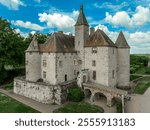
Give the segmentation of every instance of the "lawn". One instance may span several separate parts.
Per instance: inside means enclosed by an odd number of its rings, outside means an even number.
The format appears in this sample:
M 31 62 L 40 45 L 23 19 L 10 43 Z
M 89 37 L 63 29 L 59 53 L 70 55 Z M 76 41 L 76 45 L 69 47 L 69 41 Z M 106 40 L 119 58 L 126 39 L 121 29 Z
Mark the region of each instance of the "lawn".
M 134 89 L 134 93 L 141 94 L 145 93 L 146 90 L 148 90 L 146 89 L 150 87 L 150 76 L 148 77 L 146 77 L 140 80 L 140 82 L 139 80 L 137 85 Z
M 0 94 L 0 113 L 37 113 L 39 112 L 31 108 L 30 107 L 23 104 L 5 95 L 1 93 Z
M 80 103 L 69 103 L 60 108 L 57 109 L 52 112 L 57 113 L 103 113 L 104 112 L 103 108 L 99 107 L 95 105 L 92 105 L 88 103 L 82 102 L 78 102 Z

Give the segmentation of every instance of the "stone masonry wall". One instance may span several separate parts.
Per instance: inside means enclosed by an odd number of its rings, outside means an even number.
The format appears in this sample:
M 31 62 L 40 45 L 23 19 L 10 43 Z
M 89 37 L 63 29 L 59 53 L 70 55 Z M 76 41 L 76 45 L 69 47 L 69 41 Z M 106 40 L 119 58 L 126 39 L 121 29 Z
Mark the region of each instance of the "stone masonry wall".
M 64 103 L 67 99 L 67 88 L 72 84 L 70 83 L 62 85 L 49 85 L 44 83 L 34 82 L 28 81 L 23 78 L 18 77 L 14 79 L 14 93 L 27 97 L 42 103 L 51 104 L 59 104 Z

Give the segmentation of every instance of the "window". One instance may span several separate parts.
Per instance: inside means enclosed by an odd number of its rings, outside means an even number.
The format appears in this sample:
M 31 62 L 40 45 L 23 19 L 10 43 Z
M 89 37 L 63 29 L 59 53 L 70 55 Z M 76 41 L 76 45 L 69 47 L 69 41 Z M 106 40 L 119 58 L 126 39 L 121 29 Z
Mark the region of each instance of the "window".
M 43 63 L 43 67 L 46 67 L 46 60 L 44 58 Z
M 74 70 L 74 75 L 76 75 L 76 70 Z
M 67 81 L 67 74 L 65 74 L 65 81 Z
M 113 69 L 112 73 L 112 77 L 114 80 L 115 76 L 115 71 Z
M 43 78 L 46 78 L 46 73 L 47 72 L 43 71 Z
M 96 61 L 94 60 L 92 60 L 92 66 L 96 66 Z
M 28 61 L 27 59 L 25 64 L 28 65 Z
M 96 80 L 96 71 L 93 71 L 93 80 Z
M 80 45 L 80 41 L 78 41 L 78 47 Z
M 113 49 L 113 55 L 115 52 L 114 47 Z
M 59 67 L 62 67 L 62 61 L 59 61 Z
M 97 53 L 97 47 L 93 47 L 92 49 L 92 53 Z
M 74 65 L 76 65 L 76 59 L 74 59 Z
M 78 65 L 82 64 L 82 60 L 78 60 Z
M 30 55 L 32 55 L 32 52 L 29 52 Z

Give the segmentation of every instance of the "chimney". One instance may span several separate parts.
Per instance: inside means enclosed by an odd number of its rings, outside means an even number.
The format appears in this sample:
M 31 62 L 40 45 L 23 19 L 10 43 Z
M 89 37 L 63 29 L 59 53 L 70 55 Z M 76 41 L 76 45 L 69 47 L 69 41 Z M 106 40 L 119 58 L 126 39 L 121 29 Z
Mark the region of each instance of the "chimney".
M 95 28 L 90 28 L 90 36 L 92 36 L 94 34 L 95 30 Z

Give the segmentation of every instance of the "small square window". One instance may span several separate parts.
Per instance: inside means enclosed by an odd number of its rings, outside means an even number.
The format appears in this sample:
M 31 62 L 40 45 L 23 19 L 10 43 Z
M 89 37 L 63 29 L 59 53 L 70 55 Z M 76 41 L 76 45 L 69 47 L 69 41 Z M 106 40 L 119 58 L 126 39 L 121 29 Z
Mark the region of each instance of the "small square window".
M 43 71 L 43 78 L 46 78 L 46 73 L 47 72 Z
M 93 47 L 92 49 L 92 53 L 97 53 L 97 47 Z
M 59 61 L 59 67 L 62 67 L 62 61 Z
M 82 60 L 78 60 L 78 65 L 81 65 L 82 64 Z
M 94 60 L 92 60 L 92 66 L 96 66 L 96 61 Z
M 46 60 L 43 60 L 43 67 L 46 67 Z
M 96 80 L 96 71 L 93 71 L 93 80 Z
M 26 60 L 25 64 L 28 65 L 28 60 Z
M 115 71 L 113 69 L 112 73 L 112 77 L 114 80 L 115 76 Z

